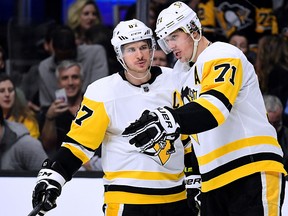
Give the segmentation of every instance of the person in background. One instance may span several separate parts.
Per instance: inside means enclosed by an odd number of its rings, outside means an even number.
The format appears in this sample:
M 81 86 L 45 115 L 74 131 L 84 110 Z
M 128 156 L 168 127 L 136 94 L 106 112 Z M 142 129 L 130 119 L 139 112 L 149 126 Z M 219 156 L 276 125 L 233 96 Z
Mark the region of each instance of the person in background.
M 19 87 L 23 92 L 27 101 L 28 105 L 29 108 L 34 111 L 38 120 L 38 118 L 40 111 L 39 90 L 39 63 L 33 65 L 29 68 L 28 72 L 24 74 L 21 83 Z M 53 55 L 52 38 L 52 34 L 54 29 L 56 29 L 58 25 L 54 23 L 52 23 L 46 30 L 44 39 L 43 40 L 43 52 L 44 52 L 49 56 Z M 30 84 L 33 83 L 33 85 Z
M 282 103 L 284 110 L 284 124 L 288 127 L 288 123 L 287 119 L 288 115 L 285 111 L 288 107 L 288 40 L 281 35 L 271 35 L 267 36 L 263 36 L 259 41 L 258 46 L 258 50 L 255 65 L 256 72 L 258 76 L 261 89 L 263 94 L 269 94 L 274 95 L 278 97 Z
M 168 56 L 164 53 L 166 52 L 162 52 L 164 51 L 159 47 L 158 46 L 154 53 L 152 64 L 152 66 L 162 66 L 169 67 L 168 58 Z
M 29 131 L 21 124 L 16 122 L 12 122 L 3 118 L 2 107 L 0 107 L 0 170 L 8 170 L 29 171 L 38 170 L 41 166 L 40 164 L 48 157 L 44 150 L 40 141 L 34 138 L 29 135 Z
M 13 121 L 20 123 L 22 123 L 27 128 L 30 133 L 31 136 L 37 139 L 39 138 L 40 134 L 38 122 L 34 113 L 27 105 L 27 104 L 23 102 L 20 97 L 19 92 L 17 94 L 16 88 L 12 80 L 9 76 L 5 74 L 1 74 L 0 77 L 0 106 L 2 107 L 4 118 L 8 120 Z
M 201 216 L 217 216 L 221 215 L 230 216 L 281 215 L 285 191 L 285 177 L 287 173 L 283 165 L 283 152 L 277 140 L 277 135 L 275 130 L 268 120 L 262 95 L 259 86 L 258 79 L 253 66 L 247 59 L 243 52 L 229 43 L 219 42 L 211 43 L 202 33 L 202 27 L 196 13 L 188 6 L 182 2 L 178 1 L 173 3 L 159 14 L 155 32 L 158 38 L 158 43 L 166 54 L 172 52 L 178 60 L 173 67 L 173 73 L 186 74 L 183 80 L 179 79 L 182 87 L 179 95 L 174 96 L 178 99 L 172 106 L 162 107 L 149 111 L 149 109 L 138 116 L 137 120 L 128 125 L 123 132 L 123 137 L 130 137 L 130 143 L 141 148 L 153 148 L 156 143 L 163 142 L 171 136 L 180 134 L 191 134 L 194 140 L 193 146 L 198 162 L 202 181 L 200 198 L 201 204 Z
M 179 75 L 172 73 L 171 68 L 157 67 L 151 66 L 155 44 L 152 30 L 139 20 L 122 21 L 115 28 L 111 42 L 114 47 L 117 57 L 123 67 L 122 71 L 96 81 L 89 85 L 84 95 L 82 103 L 76 117 L 72 123 L 71 128 L 64 139 L 61 148 L 53 158 L 44 162 L 38 176 L 32 199 L 33 206 L 41 205 L 43 214 L 56 206 L 56 198 L 60 195 L 62 186 L 71 179 L 74 173 L 93 156 L 96 149 L 102 144 L 102 163 L 104 175 L 104 211 L 106 216 L 130 216 L 139 215 L 152 216 L 156 215 L 161 216 L 197 216 L 189 209 L 184 180 L 184 170 L 185 164 L 189 173 L 192 169 L 191 144 L 187 135 L 182 141 L 171 136 L 169 141 L 161 143 L 153 149 L 148 151 L 144 149 L 140 150 L 134 146 L 130 145 L 127 138 L 123 138 L 121 134 L 127 122 L 129 122 L 142 112 L 147 107 L 151 108 L 163 104 L 171 104 L 174 89 L 177 89 Z M 194 179 L 186 179 L 188 183 L 192 185 L 199 183 Z M 195 202 L 193 197 L 188 202 L 193 206 Z M 200 190 L 196 189 L 197 195 Z
M 78 47 L 75 41 L 75 36 L 72 30 L 67 26 L 60 26 L 53 30 L 52 37 L 52 42 L 53 54 L 49 57 L 40 62 L 39 67 L 39 94 L 40 108 L 50 106 L 52 102 L 56 99 L 55 92 L 58 88 L 57 78 L 55 74 L 56 68 L 59 63 L 64 60 L 73 60 L 78 62 L 82 64 L 83 68 L 83 77 L 82 94 L 86 90 L 87 86 L 97 79 L 107 76 L 109 73 L 107 60 L 105 48 L 101 45 L 96 44 L 92 45 L 79 45 Z
M 254 51 L 250 51 L 248 38 L 245 36 L 247 35 L 241 32 L 234 32 L 230 37 L 227 42 L 239 48 L 246 56 L 250 62 L 254 65 L 255 63 L 256 57 L 256 53 Z
M 68 25 L 75 33 L 76 39 L 76 43 L 79 45 L 84 43 L 86 39 L 85 36 L 85 32 L 93 26 L 102 23 L 102 20 L 100 12 L 98 7 L 95 2 L 96 1 L 88 0 L 77 0 L 73 3 L 72 3 L 68 10 Z
M 49 155 L 53 155 L 61 147 L 61 143 L 69 129 L 72 122 L 73 121 L 82 101 L 83 69 L 81 64 L 75 61 L 71 60 L 65 60 L 60 62 L 56 69 L 56 74 L 58 86 L 59 89 L 64 89 L 67 99 L 63 98 L 56 98 L 54 102 L 48 107 L 43 107 L 43 111 L 40 118 L 41 131 L 41 138 L 42 144 L 45 150 Z
M 82 93 L 83 77 L 83 68 L 81 64 L 72 60 L 64 60 L 58 65 L 56 69 L 56 73 L 59 89 L 64 89 L 67 99 L 63 98 L 58 98 L 52 103 L 50 107 L 44 107 L 40 117 L 41 133 L 41 141 L 44 148 L 49 157 L 51 157 L 58 151 L 61 146 L 61 142 L 69 131 L 71 123 L 74 119 L 82 101 L 83 97 Z M 87 163 L 83 164 L 82 171 L 89 170 L 94 170 L 101 171 L 101 163 L 100 152 L 97 152 L 91 160 Z
M 275 129 L 277 133 L 277 137 L 278 141 L 282 148 L 283 153 L 284 153 L 283 157 L 283 161 L 284 167 L 288 172 L 288 129 L 287 127 L 283 125 L 283 106 L 280 100 L 277 96 L 271 95 L 263 95 L 264 100 L 266 109 L 267 111 L 268 119 L 270 123 Z

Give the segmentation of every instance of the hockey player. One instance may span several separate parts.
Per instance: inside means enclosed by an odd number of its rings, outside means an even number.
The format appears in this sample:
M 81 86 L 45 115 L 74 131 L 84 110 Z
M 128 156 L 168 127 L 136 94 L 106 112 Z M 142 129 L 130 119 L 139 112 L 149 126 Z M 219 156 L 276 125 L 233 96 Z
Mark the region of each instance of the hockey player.
M 176 75 L 172 73 L 172 69 L 161 67 L 151 67 L 155 45 L 152 30 L 138 20 L 121 21 L 114 30 L 112 42 L 119 61 L 125 70 L 96 81 L 90 85 L 85 93 L 81 106 L 59 151 L 53 159 L 44 162 L 37 178 L 37 183 L 33 193 L 33 207 L 40 206 L 42 215 L 56 206 L 56 198 L 60 195 L 62 186 L 70 180 L 76 171 L 93 156 L 95 150 L 102 144 L 102 163 L 104 175 L 103 179 L 105 192 L 104 197 L 105 206 L 104 211 L 106 216 L 126 216 L 130 215 L 161 216 L 192 216 L 191 210 L 188 206 L 184 181 L 184 159 L 187 168 L 191 168 L 191 144 L 188 138 L 175 140 L 172 135 L 166 142 L 162 142 L 149 149 L 139 148 L 129 144 L 129 139 L 121 135 L 127 124 L 131 122 L 143 112 L 145 108 L 154 109 L 160 106 L 172 106 L 173 91 L 179 87 Z M 200 192 L 198 188 L 193 189 L 193 185 L 199 186 L 197 182 L 197 175 L 186 178 L 192 193 L 196 195 Z M 193 201 L 188 204 L 195 208 L 197 204 Z M 188 156 L 184 158 L 186 152 Z
M 246 216 L 273 216 L 280 215 L 284 196 L 284 177 L 286 173 L 281 162 L 283 154 L 277 140 L 275 129 L 270 125 L 268 121 L 262 96 L 259 89 L 258 80 L 253 67 L 241 51 L 234 46 L 227 43 L 219 42 L 212 43 L 202 35 L 200 22 L 194 11 L 183 2 L 175 2 L 159 14 L 155 31 L 159 38 L 158 43 L 166 53 L 172 52 L 178 60 L 174 67 L 174 71 L 187 74 L 181 93 L 182 103 L 186 104 L 176 109 L 168 107 L 160 108 L 160 115 L 158 109 L 150 111 L 146 110 L 138 120 L 127 127 L 123 133 L 124 137 L 130 137 L 130 144 L 149 149 L 153 144 L 165 140 L 166 136 L 177 135 L 179 130 L 184 134 L 191 134 L 197 143 L 192 143 L 198 160 L 202 181 L 201 208 L 201 215 L 217 216 L 221 215 Z

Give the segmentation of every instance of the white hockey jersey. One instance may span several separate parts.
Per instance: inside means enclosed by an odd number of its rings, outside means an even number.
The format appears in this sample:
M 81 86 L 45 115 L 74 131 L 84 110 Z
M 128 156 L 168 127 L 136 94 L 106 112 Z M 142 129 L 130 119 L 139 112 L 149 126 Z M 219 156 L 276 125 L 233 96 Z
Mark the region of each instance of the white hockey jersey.
M 185 186 L 183 182 L 184 174 L 184 153 L 191 151 L 191 143 L 185 144 L 179 139 L 174 143 L 176 152 L 172 154 L 166 154 L 171 146 L 168 142 L 165 148 L 161 150 L 159 156 L 151 156 L 139 152 L 139 148 L 129 144 L 129 138 L 125 137 L 121 135 L 126 127 L 137 119 L 145 109 L 153 110 L 161 106 L 172 106 L 172 99 L 174 90 L 178 88 L 179 80 L 181 78 L 172 73 L 172 69 L 155 67 L 150 68 L 155 77 L 149 82 L 141 86 L 134 86 L 124 79 L 124 75 L 119 73 L 114 74 L 96 81 L 89 86 L 86 92 L 80 109 L 77 114 L 76 118 L 71 125 L 71 129 L 67 135 L 76 142 L 67 142 L 61 145 L 71 150 L 71 152 L 85 163 L 93 156 L 94 150 L 98 148 L 102 142 L 102 163 L 104 174 L 103 180 L 105 189 L 104 198 L 105 203 L 146 204 L 151 204 L 173 202 L 185 199 L 186 195 Z M 156 145 L 152 152 L 158 151 L 160 145 Z
M 177 61 L 174 70 L 178 72 L 186 73 L 180 95 L 176 95 L 173 102 L 174 108 L 181 107 L 175 110 L 175 116 L 177 116 L 181 127 L 181 133 L 187 134 L 191 134 L 194 139 L 193 146 L 197 157 L 202 178 L 202 191 L 205 192 L 218 188 L 238 179 L 256 172 L 267 171 L 272 171 L 285 173 L 282 163 L 282 152 L 277 140 L 277 136 L 275 130 L 269 123 L 267 117 L 262 95 L 259 89 L 257 77 L 253 67 L 240 50 L 230 44 L 219 42 L 215 42 L 204 50 L 199 56 L 195 64 L 191 68 L 185 63 Z M 186 106 L 181 106 L 184 104 L 189 104 Z

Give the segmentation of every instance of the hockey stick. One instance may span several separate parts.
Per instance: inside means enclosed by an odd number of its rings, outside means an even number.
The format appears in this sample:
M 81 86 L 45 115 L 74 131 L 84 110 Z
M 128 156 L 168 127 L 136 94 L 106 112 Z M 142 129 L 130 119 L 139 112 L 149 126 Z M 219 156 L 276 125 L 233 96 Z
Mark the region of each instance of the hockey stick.
M 37 216 L 38 214 L 41 210 L 42 206 L 42 203 L 39 203 L 38 205 L 34 207 L 34 209 L 27 215 L 30 216 Z M 41 213 L 39 215 L 39 216 L 43 216 L 45 214 Z

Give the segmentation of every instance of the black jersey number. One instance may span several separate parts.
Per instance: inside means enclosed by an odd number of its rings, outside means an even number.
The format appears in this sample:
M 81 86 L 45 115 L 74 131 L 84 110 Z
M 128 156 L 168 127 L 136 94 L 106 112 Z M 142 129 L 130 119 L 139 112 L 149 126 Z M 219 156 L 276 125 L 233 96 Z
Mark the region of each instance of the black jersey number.
M 92 116 L 93 112 L 93 111 L 86 106 L 85 105 L 81 108 L 81 112 L 82 111 L 86 113 L 81 117 L 79 117 L 79 118 L 75 120 L 75 123 L 79 125 L 80 126 L 81 126 L 83 121 L 91 116 Z
M 233 86 L 235 83 L 235 77 L 236 71 L 236 67 L 227 63 L 224 64 L 217 65 L 213 68 L 216 70 L 221 70 L 220 74 L 215 80 L 215 82 L 223 82 L 224 80 L 225 75 L 230 71 L 232 70 L 231 75 L 229 78 L 229 80 Z

